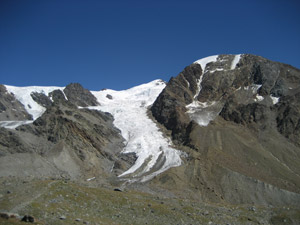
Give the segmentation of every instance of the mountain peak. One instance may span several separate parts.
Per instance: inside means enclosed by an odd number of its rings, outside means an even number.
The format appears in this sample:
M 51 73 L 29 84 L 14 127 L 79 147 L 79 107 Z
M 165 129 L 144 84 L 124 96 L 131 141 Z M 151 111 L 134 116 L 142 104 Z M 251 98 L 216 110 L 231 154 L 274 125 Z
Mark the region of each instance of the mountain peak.
M 63 87 L 28 87 L 0 86 L 1 133 L 0 144 L 0 175 L 9 175 L 20 176 L 22 170 L 37 177 L 67 177 L 76 181 L 98 180 L 100 184 L 155 191 L 162 190 L 169 194 L 216 202 L 240 203 L 265 205 L 272 204 L 282 205 L 286 204 L 297 205 L 300 200 L 300 169 L 299 165 L 300 127 L 300 70 L 287 65 L 249 54 L 215 55 L 198 60 L 187 67 L 167 83 L 157 80 L 122 91 L 107 89 L 100 91 L 89 91 L 76 82 Z M 20 166 L 20 156 L 24 161 Z

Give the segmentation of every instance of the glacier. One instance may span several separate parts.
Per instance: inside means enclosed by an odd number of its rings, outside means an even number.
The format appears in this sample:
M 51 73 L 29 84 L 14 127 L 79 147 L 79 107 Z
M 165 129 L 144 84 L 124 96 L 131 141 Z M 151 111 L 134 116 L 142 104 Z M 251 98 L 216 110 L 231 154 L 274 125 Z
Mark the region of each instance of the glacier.
M 128 170 L 118 177 L 127 177 L 132 181 L 139 181 L 144 182 L 165 171 L 172 167 L 180 166 L 182 162 L 180 156 L 181 156 L 181 152 L 172 147 L 172 143 L 170 139 L 164 136 L 155 123 L 151 120 L 147 114 L 149 106 L 153 104 L 157 97 L 166 86 L 164 82 L 160 80 L 155 80 L 149 83 L 140 85 L 130 89 L 121 91 L 117 91 L 108 89 L 101 91 L 92 91 L 92 93 L 97 99 L 101 106 L 87 107 L 89 108 L 111 113 L 114 118 L 114 125 L 121 130 L 122 135 L 126 141 L 123 153 L 135 153 L 137 157 L 135 164 Z M 158 165 L 161 161 L 163 165 Z

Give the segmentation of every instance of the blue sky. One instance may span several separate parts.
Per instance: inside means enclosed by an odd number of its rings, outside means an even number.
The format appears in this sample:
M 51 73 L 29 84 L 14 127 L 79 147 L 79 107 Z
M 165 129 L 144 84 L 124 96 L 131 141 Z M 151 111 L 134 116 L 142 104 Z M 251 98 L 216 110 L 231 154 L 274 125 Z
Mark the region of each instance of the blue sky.
M 40 85 L 45 86 L 64 86 L 72 82 L 78 82 L 90 90 L 99 90 L 103 88 L 109 88 L 117 90 L 125 89 L 157 79 L 169 80 L 171 76 L 176 76 L 184 67 L 201 58 L 217 54 L 227 54 L 249 53 L 263 56 L 272 60 L 286 63 L 300 68 L 300 3 L 296 0 L 226 0 L 208 0 L 204 1 L 188 0 L 177 1 L 161 0 L 28 0 L 0 0 L 0 83 L 18 86 Z

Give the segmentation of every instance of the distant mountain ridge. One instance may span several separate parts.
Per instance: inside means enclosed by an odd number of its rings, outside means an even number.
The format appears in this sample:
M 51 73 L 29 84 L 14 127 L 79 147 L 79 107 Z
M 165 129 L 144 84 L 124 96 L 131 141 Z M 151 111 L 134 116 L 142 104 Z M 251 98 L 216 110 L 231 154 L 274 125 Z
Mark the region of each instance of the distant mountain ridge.
M 63 177 L 75 180 L 84 180 L 95 178 L 99 184 L 130 187 L 155 190 L 159 189 L 182 196 L 216 202 L 271 204 L 285 204 L 300 205 L 300 103 L 300 70 L 288 65 L 271 61 L 261 57 L 247 54 L 239 55 L 217 55 L 201 59 L 188 66 L 177 77 L 172 77 L 168 83 L 158 80 L 123 91 L 106 90 L 94 92 L 85 89 L 79 84 L 71 84 L 65 87 L 15 87 L 0 84 L 0 176 L 19 176 L 30 175 L 38 177 Z

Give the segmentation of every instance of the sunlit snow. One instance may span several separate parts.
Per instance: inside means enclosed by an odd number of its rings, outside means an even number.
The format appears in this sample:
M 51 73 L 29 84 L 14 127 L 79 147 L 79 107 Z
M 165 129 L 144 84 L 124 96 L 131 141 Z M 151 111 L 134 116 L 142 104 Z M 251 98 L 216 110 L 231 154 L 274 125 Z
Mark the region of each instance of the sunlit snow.
M 171 147 L 172 143 L 170 139 L 164 136 L 153 121 L 148 117 L 147 112 L 148 108 L 155 100 L 165 86 L 164 82 L 160 80 L 155 81 L 122 91 L 107 90 L 95 92 L 91 92 L 97 97 L 102 106 L 88 108 L 109 112 L 114 116 L 114 123 L 121 131 L 122 135 L 126 141 L 123 153 L 136 153 L 137 159 L 134 165 L 127 171 L 120 175 L 121 177 L 128 176 L 132 178 L 143 182 L 148 180 L 172 167 L 181 166 L 181 152 Z M 32 122 L 43 114 L 47 110 L 32 99 L 31 93 L 35 92 L 42 93 L 48 96 L 50 92 L 58 89 L 63 91 L 64 87 L 41 87 L 37 86 L 23 87 L 18 87 L 6 85 L 7 91 L 15 96 L 24 106 L 27 112 L 33 116 L 33 120 L 19 121 L 1 121 L 0 126 L 12 129 L 23 124 L 27 124 Z
M 185 107 L 189 110 L 187 110 L 188 115 L 189 113 L 190 118 L 196 122 L 201 126 L 206 126 L 208 125 L 210 121 L 214 120 L 219 113 L 220 109 L 220 104 L 217 102 L 205 103 L 207 102 L 198 102 L 197 98 L 202 88 L 201 84 L 203 79 L 204 74 L 207 72 L 207 68 L 206 68 L 208 63 L 220 61 L 220 62 L 224 61 L 228 61 L 226 60 L 222 60 L 218 59 L 219 55 L 215 55 L 213 56 L 207 57 L 196 61 L 193 63 L 197 63 L 201 65 L 202 71 L 203 69 L 202 74 L 197 82 L 198 88 L 198 89 L 194 97 L 194 101 L 190 104 Z M 239 63 L 241 56 L 241 54 L 237 55 L 235 55 L 234 58 L 231 63 L 230 68 L 231 70 L 235 69 L 237 64 Z M 218 71 L 224 71 L 224 68 L 217 68 L 209 71 L 210 74 L 215 72 Z M 261 86 L 255 86 L 250 88 L 256 93 L 257 89 Z M 264 98 L 261 96 L 257 96 L 257 100 L 260 101 Z M 209 77 L 209 74 L 205 75 Z
M 205 72 L 206 66 L 208 63 L 215 62 L 217 61 L 218 55 L 213 55 L 215 56 L 211 56 L 204 58 L 200 59 L 194 62 L 195 63 L 200 64 L 202 69 L 202 73 L 197 83 L 198 90 L 197 91 L 194 97 L 195 99 L 198 96 L 201 90 L 201 84 L 203 77 L 203 76 Z
M 236 67 L 236 66 L 240 60 L 241 56 L 241 54 L 238 54 L 237 56 L 236 54 L 231 64 L 231 70 L 235 69 Z
M 196 122 L 201 126 L 207 126 L 211 120 L 212 121 L 219 113 L 219 110 L 215 109 L 218 107 L 213 107 L 218 103 L 214 101 L 210 103 L 204 102 L 195 101 L 190 104 L 186 106 L 188 110 L 187 113 L 189 114 L 190 118 Z
M 200 64 L 202 69 L 202 73 L 197 83 L 198 89 L 194 97 L 194 101 L 190 104 L 185 107 L 189 110 L 186 112 L 189 114 L 190 118 L 202 126 L 207 126 L 211 120 L 215 118 L 216 114 L 214 111 L 208 110 L 207 109 L 208 106 L 207 103 L 202 103 L 200 102 L 196 99 L 200 92 L 202 87 L 201 85 L 203 78 L 204 75 L 206 71 L 206 66 L 207 64 L 212 62 L 216 62 L 218 58 L 218 54 L 213 56 L 208 57 L 195 61 L 194 63 Z M 212 72 L 223 70 L 220 68 Z M 210 104 L 215 104 L 215 102 Z
M 271 94 L 270 98 L 271 98 L 274 105 L 278 103 L 280 98 L 278 97 L 273 97 Z
M 224 69 L 222 68 L 217 68 L 217 69 L 209 71 L 211 73 L 213 73 L 217 71 L 224 71 Z
M 5 86 L 8 92 L 13 93 L 16 99 L 20 101 L 24 106 L 27 112 L 31 115 L 32 115 L 33 119 L 34 120 L 41 116 L 45 111 L 46 109 L 33 100 L 31 96 L 31 93 L 35 92 L 40 93 L 44 93 L 47 97 L 49 93 L 57 89 L 62 90 L 65 88 L 61 87 L 44 87 L 38 86 L 18 87 L 6 85 Z
M 252 84 L 252 85 L 244 87 L 244 90 L 250 90 L 248 89 L 252 90 L 252 93 L 255 94 L 256 94 L 259 89 L 262 85 L 254 84 Z
M 181 160 L 180 156 L 181 152 L 171 147 L 172 143 L 170 139 L 163 136 L 163 134 L 152 120 L 147 115 L 147 109 L 155 100 L 160 93 L 165 88 L 165 83 L 160 80 L 155 80 L 155 81 L 122 91 L 116 91 L 107 89 L 102 91 L 93 91 L 92 93 L 101 105 L 88 108 L 95 109 L 111 113 L 114 117 L 114 125 L 121 130 L 122 135 L 126 141 L 123 153 L 136 153 L 137 159 L 135 163 L 131 168 L 119 176 L 121 177 L 128 176 L 139 179 L 143 182 L 148 180 L 172 167 L 175 167 L 181 165 Z M 162 158 L 163 165 L 157 167 L 157 161 Z M 108 94 L 113 98 L 107 98 Z
M 264 97 L 257 94 L 255 99 L 254 100 L 254 101 L 258 101 L 259 102 L 264 100 Z
M 0 121 L 0 127 L 2 127 L 10 129 L 14 129 L 18 127 L 19 126 L 31 123 L 34 121 L 30 120 L 25 120 L 23 121 Z

